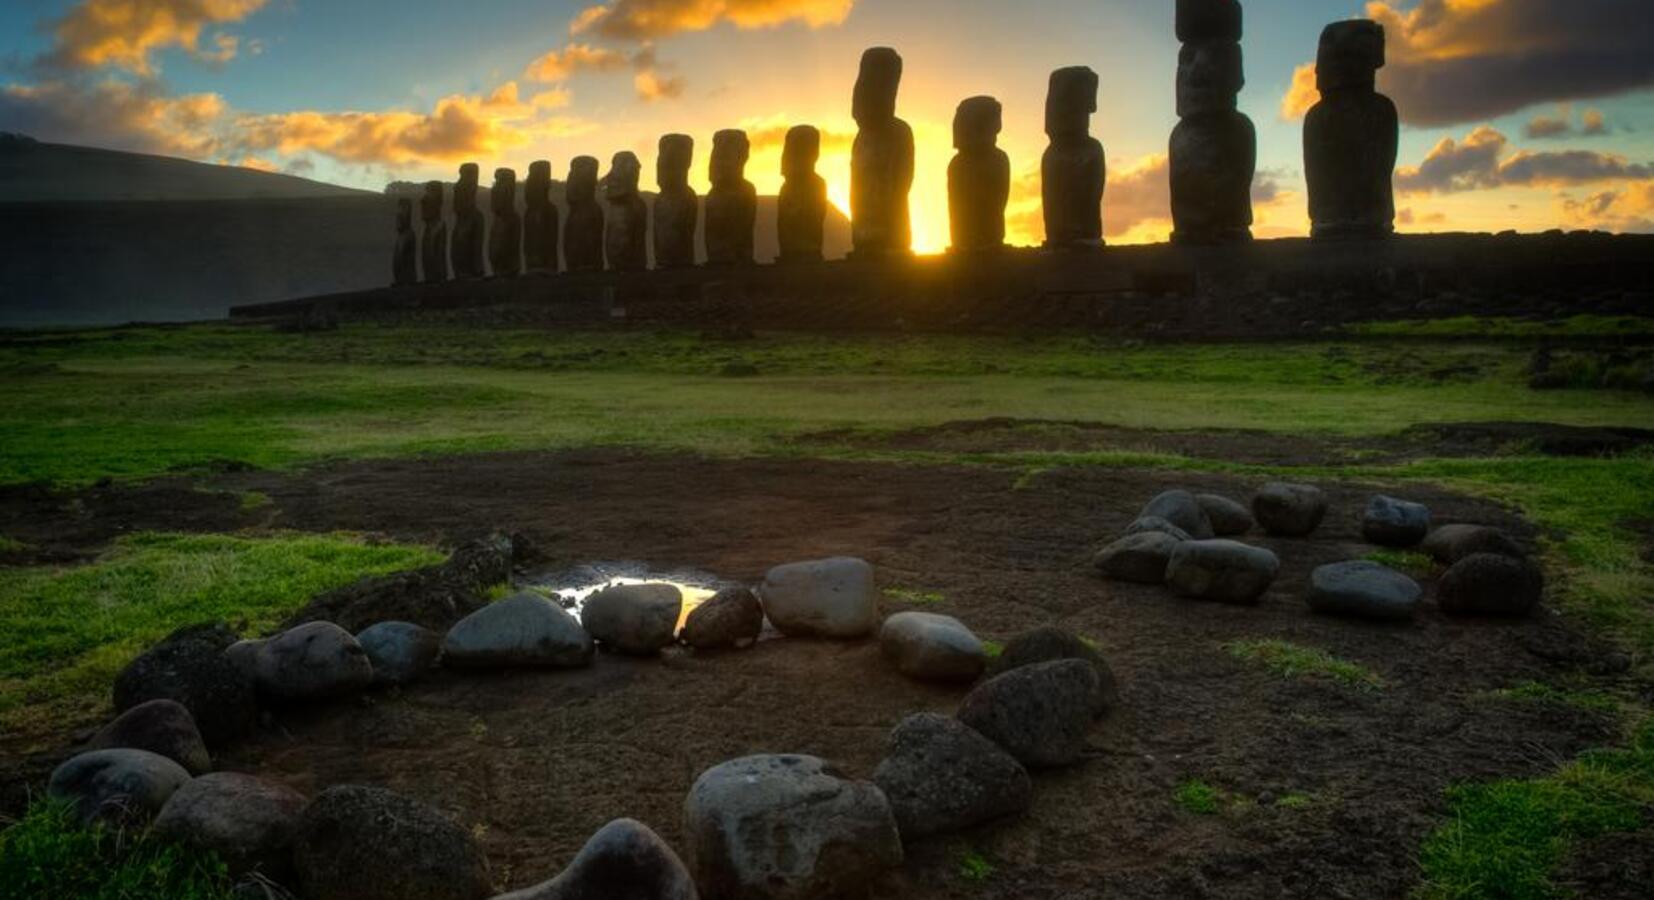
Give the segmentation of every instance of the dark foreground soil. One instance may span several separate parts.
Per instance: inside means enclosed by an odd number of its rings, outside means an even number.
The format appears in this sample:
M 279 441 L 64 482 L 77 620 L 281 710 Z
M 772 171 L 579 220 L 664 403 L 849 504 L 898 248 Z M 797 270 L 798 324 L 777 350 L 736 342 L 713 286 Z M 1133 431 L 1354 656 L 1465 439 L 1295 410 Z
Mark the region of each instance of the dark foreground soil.
M 1572 633 L 1549 611 L 1522 622 L 1447 620 L 1428 604 L 1415 623 L 1387 627 L 1312 616 L 1301 601 L 1314 565 L 1365 555 L 1356 516 L 1375 486 L 1329 482 L 1334 512 L 1312 540 L 1252 538 L 1281 555 L 1283 575 L 1257 608 L 1181 601 L 1156 588 L 1104 582 L 1089 571 L 1089 553 L 1123 528 L 1152 494 L 1176 485 L 1246 497 L 1257 485 L 1229 477 L 1119 470 L 1057 470 L 1029 480 L 995 469 L 788 461 L 716 461 L 588 452 L 347 463 L 296 473 L 236 473 L 211 478 L 212 488 L 263 491 L 274 503 L 255 514 L 261 525 L 297 529 L 349 529 L 450 544 L 500 528 L 531 537 L 548 568 L 623 559 L 752 582 L 774 563 L 841 553 L 865 556 L 885 586 L 944 594 L 936 609 L 960 617 L 982 636 L 1002 641 L 1031 626 L 1055 622 L 1095 638 L 1121 680 L 1122 707 L 1095 727 L 1089 758 L 1073 768 L 1036 774 L 1036 805 L 1026 817 L 908 846 L 908 862 L 875 889 L 887 898 L 1400 897 L 1417 881 L 1416 848 L 1443 812 L 1442 789 L 1459 780 L 1542 774 L 1580 750 L 1612 740 L 1610 721 L 1569 707 L 1492 699 L 1486 693 L 1528 678 L 1546 680 L 1599 668 L 1602 649 Z M 404 692 L 279 713 L 265 732 L 219 757 L 221 768 L 259 772 L 311 793 L 341 781 L 380 784 L 438 805 L 480 836 L 499 887 L 521 887 L 554 875 L 600 825 L 620 815 L 642 819 L 682 850 L 681 804 L 695 775 L 720 761 L 754 752 L 802 752 L 830 758 L 858 777 L 872 773 L 889 728 L 911 711 L 953 712 L 964 692 L 906 681 L 881 662 L 875 644 L 777 640 L 731 655 L 699 656 L 677 651 L 647 662 L 601 656 L 589 671 L 436 675 Z M 1378 671 L 1383 690 L 1280 677 L 1229 656 L 1225 642 L 1270 636 L 1319 647 Z M 1397 492 L 1432 505 L 1440 521 L 1479 521 L 1532 532 L 1501 508 L 1412 484 Z M 1230 796 L 1221 814 L 1197 815 L 1172 802 L 1177 784 L 1197 777 Z M 964 878 L 959 861 L 968 850 L 993 864 L 985 881 Z M 1584 884 L 1606 878 L 1587 861 L 1572 877 Z M 1291 793 L 1310 796 L 1306 806 L 1275 803 Z

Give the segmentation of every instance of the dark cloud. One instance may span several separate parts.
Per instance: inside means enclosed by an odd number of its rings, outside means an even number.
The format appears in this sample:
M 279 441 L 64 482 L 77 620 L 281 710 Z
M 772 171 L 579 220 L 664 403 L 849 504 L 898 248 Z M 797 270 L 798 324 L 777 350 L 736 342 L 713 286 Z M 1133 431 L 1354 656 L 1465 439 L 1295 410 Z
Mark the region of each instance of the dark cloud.
M 854 6 L 855 0 L 611 0 L 587 8 L 577 15 L 570 30 L 575 34 L 589 33 L 618 41 L 645 41 L 685 32 L 702 31 L 728 21 L 741 29 L 771 27 L 792 21 L 801 21 L 813 28 L 841 24 Z
M 1638 181 L 1654 178 L 1654 165 L 1630 162 L 1622 156 L 1585 150 L 1574 150 L 1537 152 L 1522 150 L 1511 152 L 1508 137 L 1485 124 L 1475 129 L 1461 141 L 1444 137 L 1418 166 L 1398 168 L 1395 178 L 1397 190 L 1411 193 L 1448 193 L 1504 187 L 1560 186 L 1612 181 Z
M 1390 63 L 1380 74 L 1380 87 L 1396 101 L 1403 121 L 1414 126 L 1441 126 L 1495 118 L 1540 103 L 1610 96 L 1654 85 L 1654 14 L 1647 0 L 1495 0 L 1476 4 L 1459 0 L 1425 0 L 1405 12 L 1388 2 L 1368 3 L 1368 15 L 1386 25 Z

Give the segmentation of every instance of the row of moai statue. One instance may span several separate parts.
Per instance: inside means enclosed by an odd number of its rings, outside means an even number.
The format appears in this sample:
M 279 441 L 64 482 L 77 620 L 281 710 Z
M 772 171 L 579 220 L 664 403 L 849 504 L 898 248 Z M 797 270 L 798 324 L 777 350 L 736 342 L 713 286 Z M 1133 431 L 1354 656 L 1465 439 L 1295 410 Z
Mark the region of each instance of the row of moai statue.
M 1174 243 L 1223 244 L 1249 240 L 1253 221 L 1251 191 L 1256 169 L 1256 132 L 1250 119 L 1236 108 L 1244 81 L 1241 4 L 1236 0 L 1176 0 L 1175 27 L 1180 46 L 1176 85 L 1177 123 L 1169 142 L 1169 172 Z M 1376 71 L 1384 65 L 1384 31 L 1376 21 L 1354 20 L 1329 24 L 1320 37 L 1315 72 L 1322 99 L 1307 114 L 1302 138 L 1313 238 L 1368 239 L 1391 235 L 1395 214 L 1392 185 L 1399 131 L 1396 107 L 1375 89 Z M 912 130 L 895 112 L 904 63 L 895 50 L 879 46 L 863 53 L 851 108 L 857 127 L 851 158 L 852 259 L 882 259 L 910 254 L 912 232 L 908 204 L 916 160 Z M 1048 145 L 1040 164 L 1047 250 L 1081 250 L 1103 246 L 1102 209 L 1106 171 L 1103 145 L 1090 134 L 1090 119 L 1097 110 L 1098 75 L 1084 66 L 1052 72 L 1044 110 Z M 638 192 L 639 161 L 622 151 L 600 183 L 596 158 L 572 160 L 561 254 L 571 272 L 644 270 L 650 212 Z M 1001 104 L 980 95 L 959 103 L 953 125 L 955 156 L 947 171 L 952 250 L 988 253 L 1003 248 L 1012 167 L 996 141 L 1003 125 Z M 443 219 L 443 185 L 431 181 L 421 202 L 424 236 L 414 237 L 410 201 L 399 208 L 395 276 L 398 284 L 414 283 L 417 254 L 428 282 L 482 277 L 484 223 L 476 205 L 478 169 L 467 163 L 453 191 L 454 224 L 450 235 Z M 558 213 L 549 200 L 550 165 L 542 160 L 528 170 L 526 214 L 517 215 L 515 175 L 509 168 L 496 171 L 488 255 L 495 275 L 558 271 Z M 704 201 L 704 248 L 708 265 L 752 264 L 757 192 L 744 175 L 750 149 L 746 133 L 728 129 L 713 136 L 709 191 Z M 781 263 L 822 260 L 827 184 L 814 170 L 820 154 L 820 132 L 800 125 L 785 136 L 777 228 Z M 703 203 L 688 182 L 695 141 L 674 133 L 660 139 L 652 234 L 657 268 L 694 266 L 696 221 Z M 608 211 L 596 199 L 601 183 Z

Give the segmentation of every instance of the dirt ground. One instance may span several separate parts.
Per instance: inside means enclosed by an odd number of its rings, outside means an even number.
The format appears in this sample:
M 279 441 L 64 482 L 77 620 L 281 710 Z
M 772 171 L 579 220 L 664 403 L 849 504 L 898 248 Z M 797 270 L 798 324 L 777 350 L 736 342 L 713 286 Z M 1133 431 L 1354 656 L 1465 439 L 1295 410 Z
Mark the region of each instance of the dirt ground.
M 730 580 L 756 581 L 771 564 L 842 553 L 867 557 L 884 586 L 942 593 L 941 610 L 999 642 L 1035 625 L 1057 623 L 1096 639 L 1120 680 L 1122 707 L 1095 727 L 1087 760 L 1071 769 L 1036 774 L 1036 804 L 1025 817 L 910 845 L 906 864 L 876 887 L 878 898 L 1401 897 L 1417 879 L 1415 852 L 1443 808 L 1442 789 L 1456 781 L 1547 773 L 1561 760 L 1612 739 L 1609 720 L 1574 708 L 1491 699 L 1486 693 L 1528 678 L 1546 680 L 1595 668 L 1604 650 L 1573 633 L 1549 610 L 1519 623 L 1444 618 L 1428 603 L 1412 624 L 1378 625 L 1313 616 L 1302 601 L 1312 567 L 1370 553 L 1359 535 L 1358 512 L 1377 485 L 1326 483 L 1334 510 L 1313 539 L 1249 538 L 1280 554 L 1283 574 L 1256 608 L 1183 601 L 1158 588 L 1103 581 L 1088 566 L 1091 552 L 1122 530 L 1155 492 L 1177 486 L 1247 497 L 1257 485 L 1234 477 L 1105 469 L 1055 470 L 1027 480 L 997 469 L 787 460 L 725 461 L 584 451 L 342 463 L 293 473 L 225 472 L 200 482 L 217 490 L 261 490 L 274 502 L 250 513 L 204 498 L 169 527 L 347 529 L 449 545 L 500 528 L 528 535 L 551 568 L 605 560 L 640 560 L 663 569 L 695 568 Z M 875 642 L 838 643 L 775 639 L 743 652 L 708 657 L 675 650 L 654 661 L 601 656 L 588 671 L 438 674 L 402 692 L 277 713 L 261 734 L 219 756 L 220 768 L 257 772 L 311 793 L 342 781 L 380 784 L 435 804 L 478 833 L 499 887 L 521 887 L 555 875 L 597 827 L 620 815 L 641 819 L 682 850 L 681 803 L 697 773 L 723 760 L 754 752 L 802 752 L 830 758 L 858 777 L 872 774 L 891 726 L 912 711 L 953 712 L 965 690 L 915 684 L 882 663 Z M 1288 680 L 1229 656 L 1224 642 L 1269 636 L 1314 646 L 1377 670 L 1386 686 L 1373 692 L 1311 679 Z M 1531 528 L 1499 507 L 1415 484 L 1391 490 L 1432 505 L 1438 520 L 1494 523 L 1531 538 Z M 1175 787 L 1197 777 L 1232 796 L 1221 815 L 1198 816 L 1173 804 Z M 52 501 L 0 492 L 0 520 L 19 520 L 28 501 L 39 532 L 53 532 Z M 146 504 L 81 498 L 77 535 L 119 532 L 94 511 Z M 959 859 L 972 850 L 995 867 L 984 881 L 963 878 Z M 1308 806 L 1276 805 L 1287 794 L 1310 795 Z M 210 498 L 177 482 L 161 489 Z M 885 613 L 910 607 L 886 598 Z

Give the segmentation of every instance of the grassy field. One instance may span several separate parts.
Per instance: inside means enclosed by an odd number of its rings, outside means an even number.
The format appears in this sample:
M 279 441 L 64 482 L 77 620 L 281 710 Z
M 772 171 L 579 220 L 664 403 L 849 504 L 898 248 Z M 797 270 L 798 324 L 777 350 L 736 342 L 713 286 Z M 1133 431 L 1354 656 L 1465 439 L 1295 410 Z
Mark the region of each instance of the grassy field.
M 766 336 L 727 342 L 683 333 L 572 333 L 355 327 L 309 336 L 218 326 L 13 335 L 0 342 L 0 371 L 8 396 L 0 415 L 0 484 L 42 481 L 72 486 L 108 477 L 133 479 L 235 461 L 279 469 L 334 459 L 517 449 L 609 447 L 728 456 L 830 456 L 1002 466 L 1032 477 L 1062 466 L 1138 466 L 1435 482 L 1513 504 L 1543 528 L 1555 604 L 1628 650 L 1643 678 L 1654 672 L 1654 578 L 1644 529 L 1654 522 L 1654 454 L 1642 451 L 1611 459 L 1552 459 L 1516 447 L 1489 457 L 1286 467 L 1150 450 L 941 452 L 870 449 L 866 442 L 803 437 L 845 429 L 876 434 L 963 420 L 1005 417 L 1172 430 L 1250 429 L 1282 433 L 1381 438 L 1422 422 L 1519 421 L 1654 428 L 1654 394 L 1588 386 L 1630 381 L 1636 362 L 1571 345 L 1557 354 L 1589 377 L 1572 389 L 1534 391 L 1527 383 L 1535 338 L 1596 339 L 1618 348 L 1654 336 L 1650 320 L 1583 318 L 1556 323 L 1454 321 L 1373 326 L 1347 340 L 1265 345 L 1146 345 L 1080 337 Z M 124 539 L 95 564 L 68 569 L 0 569 L 0 731 L 97 708 L 115 670 L 139 648 L 175 625 L 217 616 L 268 624 L 316 591 L 364 575 L 434 559 L 428 548 L 370 546 L 351 536 L 142 536 Z M 1447 798 L 1452 813 L 1419 854 L 1428 897 L 1552 896 L 1548 874 L 1576 840 L 1635 825 L 1654 808 L 1654 732 L 1636 699 L 1614 698 L 1625 729 L 1625 745 L 1565 764 L 1550 778 L 1463 787 Z M 1364 672 L 1304 646 L 1236 646 L 1228 650 L 1288 677 L 1330 677 L 1369 690 L 1383 689 Z M 1513 685 L 1511 702 L 1555 702 L 1559 687 Z

